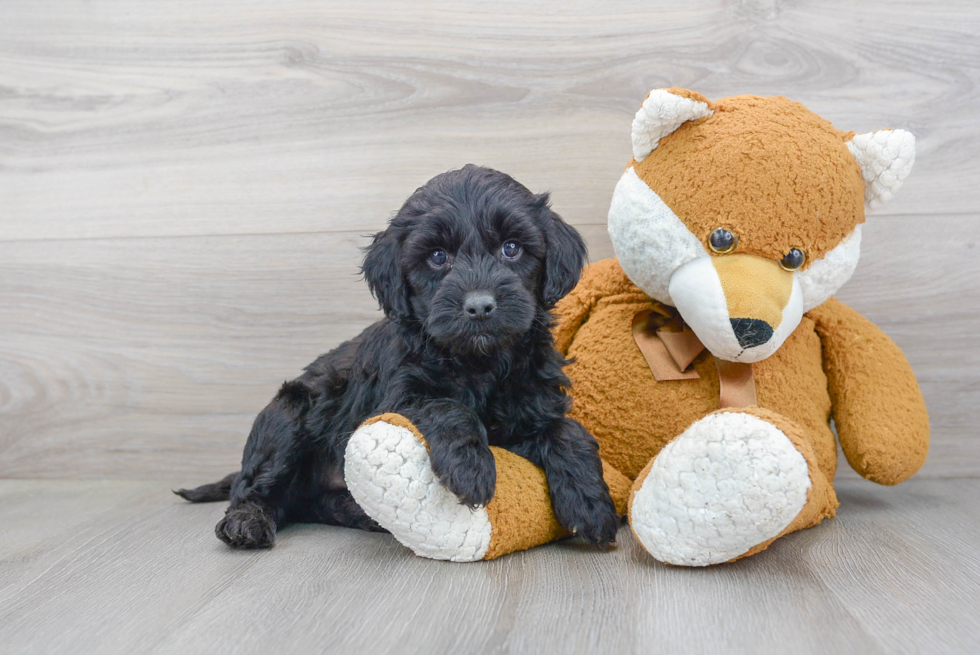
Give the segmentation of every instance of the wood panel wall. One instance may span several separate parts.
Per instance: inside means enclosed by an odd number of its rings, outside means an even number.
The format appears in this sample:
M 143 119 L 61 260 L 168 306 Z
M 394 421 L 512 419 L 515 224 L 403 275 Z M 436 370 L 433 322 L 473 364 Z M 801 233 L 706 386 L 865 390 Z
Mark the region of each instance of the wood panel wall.
M 612 189 L 630 155 L 628 125 L 649 89 L 677 84 L 714 98 L 738 93 L 781 94 L 803 102 L 842 129 L 908 128 L 918 136 L 918 160 L 912 176 L 895 200 L 868 220 L 862 264 L 841 297 L 880 324 L 906 351 L 926 394 L 933 420 L 933 451 L 922 475 L 944 477 L 980 474 L 980 443 L 972 414 L 980 404 L 980 265 L 977 246 L 980 224 L 980 12 L 975 2 L 847 1 L 539 2 L 348 2 L 172 0 L 164 2 L 36 0 L 5 5 L 0 16 L 0 477 L 205 479 L 235 469 L 250 422 L 282 380 L 377 317 L 376 308 L 358 277 L 359 250 L 412 190 L 437 173 L 472 161 L 506 170 L 535 191 L 551 190 L 555 208 L 585 233 L 595 260 L 612 254 L 603 225 Z

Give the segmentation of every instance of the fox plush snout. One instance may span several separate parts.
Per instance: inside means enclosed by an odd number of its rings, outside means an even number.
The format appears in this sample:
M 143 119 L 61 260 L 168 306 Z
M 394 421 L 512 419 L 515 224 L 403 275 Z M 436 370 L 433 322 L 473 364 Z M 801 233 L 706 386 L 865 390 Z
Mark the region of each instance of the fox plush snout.
M 669 292 L 675 306 L 706 347 L 716 356 L 724 360 L 751 363 L 766 358 L 778 349 L 799 323 L 803 314 L 802 293 L 793 273 L 782 269 L 777 262 L 753 255 L 731 254 L 699 257 L 677 269 L 671 277 Z
M 726 299 L 729 316 L 740 342 L 752 333 L 740 332 L 738 325 L 761 324 L 760 329 L 772 336 L 773 331 L 779 327 L 783 319 L 783 312 L 791 297 L 793 286 L 793 273 L 784 270 L 776 263 L 760 257 L 736 254 L 723 257 L 716 257 L 711 260 L 717 274 Z M 742 345 L 748 348 L 766 343 L 766 338 L 758 342 Z

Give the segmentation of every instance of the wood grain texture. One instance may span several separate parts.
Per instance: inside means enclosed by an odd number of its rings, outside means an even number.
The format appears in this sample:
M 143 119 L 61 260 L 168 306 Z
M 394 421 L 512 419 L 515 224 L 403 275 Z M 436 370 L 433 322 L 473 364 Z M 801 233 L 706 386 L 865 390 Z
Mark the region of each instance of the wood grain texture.
M 251 421 L 283 380 L 293 377 L 319 354 L 353 336 L 380 315 L 356 271 L 364 238 L 352 232 L 211 237 L 51 240 L 0 243 L 0 417 L 0 477 L 148 477 L 186 483 L 208 479 L 236 469 Z M 980 387 L 980 355 L 972 340 L 980 325 L 980 268 L 973 231 L 977 215 L 872 217 L 866 226 L 863 261 L 841 297 L 881 325 L 905 351 L 918 376 L 930 408 L 934 433 L 931 455 L 921 475 L 941 477 L 980 474 L 980 448 L 973 417 Z M 604 226 L 583 226 L 594 260 L 612 254 Z M 893 244 L 919 244 L 916 266 L 909 266 L 909 250 Z
M 889 213 L 976 212 L 979 204 L 980 146 L 980 15 L 973 0 L 959 0 L 925 7 L 917 0 L 881 2 L 748 0 L 672 3 L 631 0 L 610 6 L 581 1 L 465 3 L 436 2 L 285 2 L 194 0 L 166 2 L 38 0 L 5 5 L 0 30 L 0 239 L 276 233 L 372 229 L 414 189 L 435 173 L 473 161 L 507 170 L 535 190 L 552 189 L 575 223 L 602 222 L 614 183 L 629 157 L 629 126 L 633 114 L 650 88 L 674 85 L 692 88 L 714 98 L 740 93 L 781 94 L 799 100 L 843 129 L 909 128 L 920 137 L 917 169 Z
M 205 466 L 210 472 L 236 467 L 252 420 L 284 380 L 294 377 L 314 358 L 379 318 L 376 305 L 357 275 L 360 239 L 353 235 L 322 234 L 178 239 L 53 240 L 0 245 L 0 310 L 4 337 L 0 344 L 0 408 L 4 423 L 0 438 L 0 476 L 137 477 L 147 474 L 172 478 L 174 473 Z
M 704 569 L 669 568 L 652 561 L 624 528 L 615 549 L 604 554 L 571 540 L 485 563 L 454 564 L 417 558 L 388 536 L 321 526 L 293 526 L 283 531 L 274 550 L 251 553 L 232 552 L 213 537 L 212 528 L 222 511 L 221 505 L 190 506 L 176 499 L 158 482 L 0 481 L 0 650 L 19 653 L 166 653 L 263 652 L 390 653 L 437 652 L 508 653 L 788 652 L 797 653 L 974 653 L 980 646 L 980 528 L 980 480 L 915 480 L 893 490 L 854 480 L 842 485 L 839 517 L 779 541 L 768 552 L 733 564 Z
M 552 189 L 556 209 L 585 232 L 595 260 L 612 254 L 603 224 L 612 188 L 629 156 L 628 125 L 648 89 L 676 83 L 715 97 L 744 92 L 789 95 L 847 129 L 905 126 L 919 135 L 919 163 L 898 197 L 867 225 L 864 263 L 841 296 L 881 325 L 906 350 L 928 398 L 935 434 L 924 476 L 980 475 L 980 447 L 972 415 L 980 397 L 980 350 L 971 342 L 980 327 L 980 272 L 975 225 L 980 218 L 980 161 L 971 155 L 980 147 L 980 9 L 968 0 L 923 8 L 920 2 L 781 1 L 618 2 L 615 9 L 584 2 L 371 3 L 180 0 L 165 2 L 39 0 L 6 5 L 0 25 L 0 477 L 132 477 L 204 479 L 235 468 L 250 421 L 284 379 L 379 316 L 357 274 L 358 249 L 412 190 L 435 173 L 471 161 L 501 167 L 536 191 Z

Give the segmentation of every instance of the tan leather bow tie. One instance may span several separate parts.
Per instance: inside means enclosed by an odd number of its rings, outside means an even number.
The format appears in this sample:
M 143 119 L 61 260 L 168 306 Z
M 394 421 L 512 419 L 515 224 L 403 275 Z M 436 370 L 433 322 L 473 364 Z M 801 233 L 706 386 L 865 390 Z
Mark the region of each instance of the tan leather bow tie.
M 632 322 L 632 331 L 635 341 L 657 381 L 687 380 L 701 378 L 691 365 L 694 360 L 705 348 L 696 335 L 684 322 L 675 309 L 658 304 L 651 308 L 642 310 L 635 315 Z M 743 407 L 757 404 L 752 364 L 731 362 L 713 358 L 719 375 L 719 408 Z

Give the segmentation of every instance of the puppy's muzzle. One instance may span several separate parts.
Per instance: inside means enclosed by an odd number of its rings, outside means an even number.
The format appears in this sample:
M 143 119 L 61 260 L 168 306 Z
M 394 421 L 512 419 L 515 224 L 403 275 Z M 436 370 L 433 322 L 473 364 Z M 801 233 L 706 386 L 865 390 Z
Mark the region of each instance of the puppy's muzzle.
M 464 296 L 463 305 L 463 312 L 470 320 L 477 321 L 481 321 L 489 319 L 497 307 L 496 298 L 489 291 L 470 291 Z

